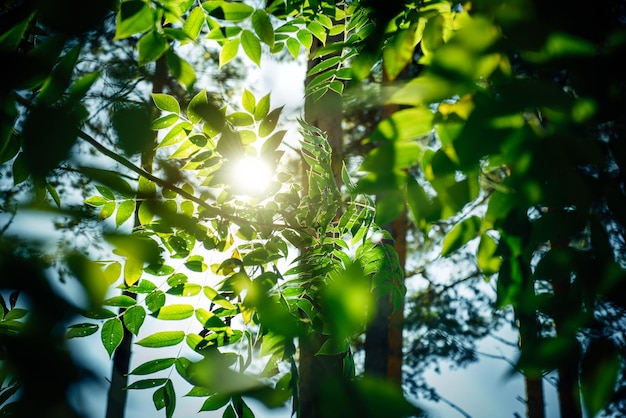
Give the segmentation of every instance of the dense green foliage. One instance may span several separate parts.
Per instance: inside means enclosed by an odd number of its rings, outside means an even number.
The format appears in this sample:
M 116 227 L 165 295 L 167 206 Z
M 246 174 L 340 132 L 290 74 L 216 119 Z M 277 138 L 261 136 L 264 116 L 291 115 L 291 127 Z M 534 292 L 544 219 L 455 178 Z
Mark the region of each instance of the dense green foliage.
M 2 239 L 2 320 L 0 326 L 3 410 L 20 416 L 77 414 L 66 396 L 72 384 L 87 374 L 68 359 L 66 338 L 97 337 L 112 357 L 128 331 L 135 336 L 135 345 L 154 353 L 153 358 L 132 368 L 129 390 L 153 390 L 154 407 L 173 417 L 181 394 L 203 398 L 202 411 L 224 409 L 224 417 L 254 416 L 245 399 L 253 397 L 272 407 L 291 401 L 298 411 L 297 338 L 317 331 L 329 336 L 319 355 L 338 354 L 343 358 L 343 379 L 329 382 L 323 395 L 327 416 L 409 416 L 417 412 L 394 387 L 355 374 L 352 343 L 364 331 L 375 305 L 372 295 L 390 294 L 399 307 L 405 294 L 402 272 L 388 236 L 380 227 L 400 215 L 406 202 L 413 224 L 424 236 L 444 232 L 440 254 L 447 258 L 475 243 L 475 262 L 482 278 L 497 283 L 497 310 L 512 308 L 520 327 L 521 355 L 516 368 L 530 378 L 558 371 L 562 415 L 585 408 L 592 417 L 602 410 L 623 410 L 624 356 L 623 326 L 625 273 L 624 85 L 618 62 L 626 47 L 625 14 L 620 0 L 570 10 L 569 3 L 524 0 L 460 2 L 290 1 L 247 2 L 175 0 L 93 1 L 88 9 L 71 0 L 51 2 L 23 0 L 4 5 L 0 13 L 0 54 L 6 70 L 1 81 L 0 157 L 3 164 L 2 211 L 7 213 Z M 272 107 L 271 94 L 256 97 L 248 88 L 226 103 L 196 85 L 199 70 L 185 54 L 210 42 L 218 47 L 218 67 L 225 71 L 239 56 L 259 67 L 264 53 L 295 57 L 310 50 L 315 38 L 322 44 L 305 93 L 315 100 L 328 93 L 350 94 L 358 102 L 395 108 L 360 144 L 369 151 L 355 173 L 343 168 L 341 188 L 334 178 L 326 134 L 301 119 L 298 146 L 307 167 L 306 188 L 299 184 L 300 175 L 285 164 L 281 107 Z M 33 208 L 72 220 L 69 228 L 88 221 L 102 248 L 69 248 L 52 258 L 36 243 L 9 235 L 11 217 Z M 143 84 L 123 99 L 112 94 L 107 74 L 88 64 L 101 33 L 112 32 L 108 53 L 120 61 L 115 74 L 143 72 Z M 257 159 L 268 164 L 272 177 L 268 185 L 249 188 L 258 171 L 238 183 L 243 158 L 249 166 Z M 81 296 L 68 299 L 50 287 L 51 264 L 60 265 Z M 91 193 L 79 209 L 74 205 L 65 173 Z M 384 77 L 374 90 L 361 86 L 381 64 Z M 153 170 L 145 160 L 155 158 L 164 163 Z M 73 19 L 68 9 L 81 9 L 81 20 Z M 189 385 L 177 387 L 174 373 Z

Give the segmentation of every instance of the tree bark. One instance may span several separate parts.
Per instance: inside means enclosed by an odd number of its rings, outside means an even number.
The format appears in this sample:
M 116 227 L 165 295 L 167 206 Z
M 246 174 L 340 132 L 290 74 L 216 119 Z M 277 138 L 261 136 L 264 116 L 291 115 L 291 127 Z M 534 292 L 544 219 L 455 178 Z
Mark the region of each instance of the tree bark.
M 127 398 L 128 374 L 130 370 L 130 365 L 132 353 L 132 333 L 124 327 L 123 339 L 114 352 L 113 357 L 113 365 L 110 385 L 108 394 L 107 403 L 106 418 L 123 418 L 125 414 L 127 402 Z M 153 82 L 152 93 L 161 93 L 166 83 L 167 73 L 167 66 L 164 56 L 156 61 L 156 67 Z M 141 156 L 141 168 L 150 174 L 153 170 L 153 165 L 155 154 L 157 137 L 155 132 L 153 146 L 143 152 Z M 139 227 L 138 211 L 139 205 L 136 206 L 134 226 Z M 122 294 L 136 299 L 136 294 L 124 290 Z M 120 316 L 124 314 L 125 308 L 120 308 Z M 146 197 L 138 195 L 139 199 Z

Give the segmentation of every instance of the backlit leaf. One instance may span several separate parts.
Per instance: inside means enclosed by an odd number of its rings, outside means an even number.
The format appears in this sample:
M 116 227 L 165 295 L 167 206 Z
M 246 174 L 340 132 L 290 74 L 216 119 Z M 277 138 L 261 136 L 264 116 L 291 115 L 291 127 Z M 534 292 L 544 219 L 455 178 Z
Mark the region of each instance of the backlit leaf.
M 240 44 L 240 38 L 233 38 L 225 43 L 222 48 L 219 55 L 219 66 L 220 68 L 225 65 L 233 59 L 235 58 L 238 52 Z
M 139 33 L 141 33 L 151 29 L 154 24 L 154 16 L 153 11 L 148 4 L 140 0 L 131 0 L 122 2 L 116 18 L 116 25 L 115 40 L 123 39 Z
M 120 203 L 117 209 L 116 216 L 116 226 L 119 227 L 129 219 L 134 214 L 135 208 L 135 200 L 125 200 Z
M 261 55 L 262 51 L 260 42 L 256 35 L 248 30 L 244 30 L 241 35 L 241 44 L 244 51 L 249 58 L 256 64 L 260 67 L 261 61 Z
M 185 337 L 184 331 L 161 331 L 150 335 L 136 342 L 136 344 L 143 347 L 156 348 L 172 346 L 176 345 L 183 341 Z
M 250 6 L 246 4 L 238 2 L 233 2 L 218 0 L 210 0 L 202 3 L 202 7 L 213 17 L 217 19 L 230 21 L 231 22 L 236 22 L 241 21 L 249 17 L 253 13 L 254 9 Z
M 129 307 L 124 313 L 123 317 L 123 322 L 126 327 L 132 334 L 137 335 L 145 319 L 146 315 L 145 308 L 140 305 Z
M 192 316 L 195 308 L 191 305 L 185 304 L 174 304 L 172 305 L 164 306 L 157 312 L 155 316 L 159 319 L 164 320 L 179 320 L 186 319 Z
M 204 17 L 205 17 L 203 10 L 199 7 L 195 6 L 190 12 L 188 16 L 183 24 L 183 30 L 187 35 L 190 39 L 195 40 L 199 35 L 201 31 L 205 21 Z
M 119 296 L 114 296 L 107 299 L 103 301 L 103 305 L 107 306 L 128 307 L 135 305 L 137 303 L 135 299 L 127 295 L 117 295 Z
M 274 29 L 270 19 L 267 13 L 262 9 L 256 9 L 252 15 L 251 21 L 255 32 L 261 41 L 269 46 L 273 46 L 275 37 L 274 33 Z
M 448 232 L 444 238 L 441 252 L 443 256 L 446 256 L 460 248 L 477 236 L 480 230 L 481 222 L 477 216 L 472 216 L 461 221 L 449 232 Z

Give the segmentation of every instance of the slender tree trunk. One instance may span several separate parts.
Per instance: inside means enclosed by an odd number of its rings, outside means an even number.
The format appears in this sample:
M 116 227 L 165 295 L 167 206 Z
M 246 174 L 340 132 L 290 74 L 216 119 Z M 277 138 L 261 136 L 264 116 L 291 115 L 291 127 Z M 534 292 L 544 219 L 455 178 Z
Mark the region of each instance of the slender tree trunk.
M 304 338 L 299 339 L 299 385 L 298 389 L 299 403 L 298 418 L 324 418 L 321 414 L 319 392 L 325 381 L 341 378 L 343 374 L 343 357 L 339 355 L 325 355 L 321 356 L 315 355 L 327 339 L 325 335 L 314 331 Z M 343 158 L 342 100 L 341 96 L 329 90 L 319 101 L 315 102 L 308 97 L 305 102 L 305 120 L 311 125 L 315 126 L 327 134 L 329 144 L 332 150 L 332 168 L 336 183 L 341 185 L 341 170 Z M 309 59 L 307 71 L 319 62 L 317 59 Z M 320 46 L 319 40 L 314 39 L 311 54 Z M 304 159 L 303 166 L 307 166 Z M 308 84 L 309 78 L 304 83 Z
M 391 294 L 382 296 L 377 294 L 377 308 L 373 320 L 366 331 L 365 352 L 365 373 L 385 378 L 401 387 L 402 382 L 403 340 L 404 304 L 394 311 Z M 384 228 L 390 233 L 394 241 L 394 249 L 398 255 L 400 267 L 404 272 L 406 262 L 407 252 L 406 239 L 409 223 L 405 204 L 404 210 L 399 217 Z M 384 119 L 400 109 L 398 105 L 386 105 L 383 110 Z M 383 83 L 389 81 L 385 70 L 383 76 Z
M 519 263 L 523 278 L 521 301 L 515 309 L 515 314 L 518 321 L 519 333 L 519 344 L 522 356 L 536 351 L 538 347 L 539 337 L 539 331 L 536 312 L 534 306 L 529 306 L 528 301 L 534 300 L 534 286 L 533 279 L 524 262 L 515 258 L 511 263 Z M 526 392 L 527 414 L 527 418 L 545 418 L 545 405 L 543 387 L 543 377 L 541 372 L 532 373 L 528 371 L 524 371 L 524 376 Z
M 132 333 L 125 328 L 122 341 L 113 354 L 113 366 L 107 402 L 106 418 L 121 418 L 125 416 L 127 397 L 128 376 L 132 352 Z M 167 66 L 164 58 L 160 58 L 156 63 L 156 66 L 152 89 L 153 93 L 159 93 L 163 91 L 167 75 Z M 141 168 L 150 174 L 153 169 L 153 163 L 155 155 L 156 145 L 156 133 L 154 139 L 153 146 L 143 152 L 141 156 Z M 138 212 L 139 205 L 137 205 L 134 223 L 136 227 L 140 225 L 138 217 Z M 125 290 L 121 293 L 129 297 L 136 298 L 136 294 Z M 120 316 L 124 313 L 125 309 L 120 307 Z M 146 196 L 137 195 L 140 199 Z
M 557 336 L 567 341 L 569 350 L 560 361 L 558 368 L 558 382 L 557 384 L 559 403 L 562 418 L 582 418 L 579 378 L 580 346 L 574 331 L 568 328 L 568 316 L 569 309 L 576 310 L 575 306 L 579 305 L 574 301 L 569 300 L 570 277 L 560 278 L 552 282 L 555 299 L 559 305 L 563 307 L 564 311 L 554 318 Z

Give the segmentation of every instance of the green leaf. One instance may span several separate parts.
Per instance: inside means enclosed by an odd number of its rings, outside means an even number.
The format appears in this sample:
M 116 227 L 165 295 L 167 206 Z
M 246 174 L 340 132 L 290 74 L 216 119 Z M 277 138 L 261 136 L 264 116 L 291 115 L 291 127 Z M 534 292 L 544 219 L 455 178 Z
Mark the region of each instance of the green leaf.
M 399 169 L 409 168 L 415 166 L 419 161 L 422 154 L 422 147 L 417 142 L 409 142 L 384 144 L 373 149 L 368 153 L 360 167 L 360 170 L 370 172 L 378 172 L 383 173 Z
M 198 308 L 196 311 L 196 317 L 203 327 L 209 330 L 217 332 L 227 331 L 230 327 L 217 316 L 214 313 L 202 308 Z
M 104 323 L 101 330 L 101 340 L 105 349 L 108 353 L 111 358 L 113 353 L 118 346 L 121 342 L 123 338 L 124 329 L 121 321 L 117 318 L 111 318 Z
M 231 395 L 227 394 L 219 394 L 219 393 L 212 396 L 209 396 L 203 403 L 199 411 L 214 411 L 219 409 L 225 406 L 231 400 Z
M 293 57 L 295 59 L 297 59 L 301 49 L 301 45 L 299 41 L 295 38 L 289 37 L 286 42 L 287 48 L 290 53 Z
M 306 30 L 302 29 L 297 32 L 296 36 L 297 38 L 304 47 L 309 51 L 311 47 L 313 42 L 313 38 L 310 32 Z
M 263 137 L 267 136 L 273 132 L 278 122 L 278 120 L 284 106 L 280 106 L 269 113 L 261 122 L 259 126 L 259 136 Z
M 129 219 L 134 214 L 136 201 L 132 200 L 125 200 L 120 203 L 117 209 L 116 216 L 116 226 L 119 227 Z
M 274 28 L 268 15 L 263 9 L 258 9 L 254 11 L 251 19 L 254 31 L 261 41 L 271 47 L 274 45 L 275 39 Z
M 126 258 L 124 265 L 124 280 L 127 286 L 131 286 L 138 282 L 141 277 L 143 273 L 143 267 L 144 261 L 132 256 Z
M 397 31 L 391 39 L 385 45 L 383 52 L 383 67 L 389 81 L 393 81 L 404 69 L 412 61 L 417 40 L 417 24 L 413 24 L 410 28 Z
M 489 276 L 495 274 L 499 271 L 502 260 L 496 253 L 498 244 L 494 238 L 487 234 L 482 234 L 477 251 L 477 265 L 484 275 Z
M 125 311 L 122 318 L 123 322 L 126 327 L 132 334 L 137 335 L 143 323 L 146 316 L 145 307 L 138 305 L 129 308 Z
M 261 63 L 261 59 L 262 51 L 261 44 L 259 40 L 255 34 L 248 30 L 244 30 L 241 35 L 241 44 L 244 51 L 249 58 L 259 67 Z
M 138 61 L 139 65 L 145 65 L 158 59 L 169 49 L 169 45 L 165 37 L 161 34 L 153 30 L 152 30 L 141 37 L 137 44 L 138 54 Z
M 152 122 L 151 127 L 154 130 L 162 130 L 170 127 L 176 124 L 180 120 L 178 114 L 168 114 L 156 119 Z
M 478 235 L 480 231 L 481 223 L 480 218 L 476 216 L 472 216 L 459 222 L 450 232 L 448 232 L 444 238 L 441 253 L 443 257 L 449 255 L 463 246 Z
M 587 412 L 590 417 L 596 416 L 609 402 L 613 398 L 620 368 L 620 359 L 619 352 L 612 341 L 606 338 L 595 339 L 591 341 L 584 354 L 581 363 L 581 387 L 583 398 L 583 403 Z
M 250 114 L 254 114 L 255 109 L 256 105 L 256 100 L 254 95 L 248 90 L 244 88 L 244 90 L 242 94 L 242 105 L 246 111 L 250 113 Z
M 385 225 L 398 217 L 403 212 L 405 205 L 405 197 L 403 191 L 396 190 L 378 195 L 376 202 L 376 213 L 375 222 L 379 225 Z
M 82 337 L 88 336 L 94 334 L 99 328 L 98 324 L 87 323 L 82 323 L 80 324 L 75 324 L 70 326 L 66 334 L 66 338 L 71 339 L 71 338 Z
M 195 255 L 195 256 L 188 257 L 190 258 L 185 262 L 185 266 L 190 270 L 196 272 L 202 272 L 206 271 L 208 267 L 206 263 L 204 263 L 204 261 L 203 257 L 199 255 Z
M 342 62 L 342 57 L 332 57 L 322 61 L 313 67 L 307 72 L 307 77 L 321 72 L 330 69 L 331 67 L 335 67 Z
M 187 18 L 183 24 L 183 30 L 188 37 L 192 40 L 197 39 L 204 25 L 205 20 L 205 16 L 202 8 L 195 6 L 190 12 Z
M 248 113 L 242 112 L 234 112 L 226 116 L 226 119 L 230 122 L 235 126 L 245 127 L 246 126 L 250 126 L 254 124 L 254 119 L 252 115 Z
M 254 10 L 252 7 L 246 4 L 238 2 L 232 2 L 224 1 L 210 0 L 202 3 L 202 7 L 206 10 L 209 15 L 217 19 L 233 22 L 241 21 L 251 16 Z
M 107 306 L 128 307 L 136 305 L 136 301 L 133 297 L 126 295 L 117 295 L 119 296 L 114 296 L 103 301 L 103 305 Z
M 112 284 L 117 281 L 120 276 L 122 271 L 122 264 L 116 261 L 109 264 L 103 271 L 105 277 L 108 285 Z
M 175 97 L 167 94 L 159 93 L 152 93 L 151 96 L 157 108 L 166 112 L 171 112 L 177 115 L 181 114 L 180 113 L 180 105 Z
M 191 305 L 185 304 L 174 304 L 162 307 L 155 315 L 158 319 L 165 320 L 179 320 L 186 319 L 192 316 L 195 308 Z
M 156 387 L 164 384 L 168 379 L 164 378 L 158 378 L 154 379 L 147 379 L 136 381 L 129 385 L 126 389 L 152 389 Z
M 170 49 L 168 49 L 166 53 L 166 62 L 171 74 L 184 86 L 188 89 L 192 87 L 196 80 L 196 73 L 193 67 L 187 61 L 183 59 Z
M 380 122 L 369 138 L 370 141 L 403 141 L 414 140 L 431 133 L 433 126 L 434 113 L 426 107 L 413 107 L 395 112 L 388 118 Z
M 161 331 L 148 336 L 136 342 L 136 344 L 145 347 L 152 348 L 156 348 L 172 346 L 176 345 L 183 341 L 185 337 L 184 331 Z
M 130 372 L 130 374 L 141 375 L 145 375 L 155 373 L 166 369 L 172 366 L 175 362 L 177 358 L 162 358 L 148 361 L 138 366 Z
M 164 306 L 166 299 L 165 293 L 161 290 L 155 290 L 149 294 L 146 298 L 146 305 L 148 309 L 152 312 L 156 312 Z
M 154 15 L 153 11 L 148 4 L 140 0 L 129 0 L 121 3 L 119 11 L 116 17 L 116 30 L 114 40 L 118 40 L 130 37 L 130 36 L 150 30 L 154 25 Z
M 235 38 L 228 41 L 223 45 L 219 55 L 219 69 L 225 65 L 233 59 L 235 58 L 238 52 L 240 43 L 240 38 Z
M 116 209 L 116 203 L 114 202 L 108 202 L 104 205 L 103 205 L 100 211 L 99 215 L 99 219 L 102 220 L 106 219 L 113 215 Z
M 322 44 L 325 44 L 327 35 L 326 30 L 321 24 L 316 21 L 311 21 L 307 26 L 308 32 L 309 30 L 312 34 L 314 36 L 321 41 Z
M 255 120 L 259 121 L 266 117 L 269 112 L 270 108 L 270 94 L 268 93 L 259 100 L 255 107 L 254 116 Z

